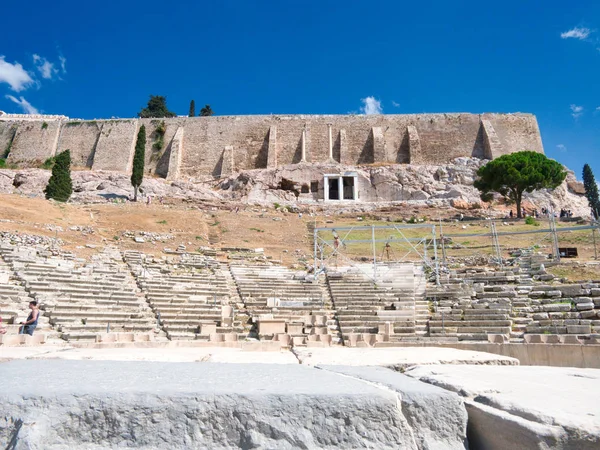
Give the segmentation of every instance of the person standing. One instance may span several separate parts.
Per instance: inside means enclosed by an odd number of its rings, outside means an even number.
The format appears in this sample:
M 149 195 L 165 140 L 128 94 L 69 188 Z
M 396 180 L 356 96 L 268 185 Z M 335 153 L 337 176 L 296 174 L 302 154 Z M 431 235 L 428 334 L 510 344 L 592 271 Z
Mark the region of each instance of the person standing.
M 21 326 L 19 330 L 19 334 L 27 334 L 32 336 L 35 329 L 38 323 L 39 315 L 39 309 L 37 305 L 37 301 L 30 301 L 29 304 L 29 308 L 31 311 L 26 321 L 24 322 L 20 322 Z

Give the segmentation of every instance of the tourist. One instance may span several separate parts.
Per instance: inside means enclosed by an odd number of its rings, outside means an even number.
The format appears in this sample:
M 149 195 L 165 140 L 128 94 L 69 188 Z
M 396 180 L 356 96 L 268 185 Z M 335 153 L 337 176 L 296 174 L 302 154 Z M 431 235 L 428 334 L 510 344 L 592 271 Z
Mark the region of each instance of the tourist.
M 37 306 L 37 301 L 30 301 L 29 304 L 29 309 L 31 309 L 31 312 L 25 322 L 20 322 L 21 326 L 19 330 L 19 334 L 27 334 L 32 336 L 35 329 L 37 325 L 39 317 L 39 310 Z
M 513 212 L 511 208 L 509 215 L 509 216 L 512 220 L 513 216 Z

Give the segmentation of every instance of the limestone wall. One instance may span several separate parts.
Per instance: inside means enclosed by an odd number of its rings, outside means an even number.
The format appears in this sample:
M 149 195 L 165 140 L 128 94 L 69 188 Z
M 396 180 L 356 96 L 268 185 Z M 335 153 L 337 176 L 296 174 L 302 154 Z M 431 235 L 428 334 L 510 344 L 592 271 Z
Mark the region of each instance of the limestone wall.
M 109 120 L 102 122 L 102 127 L 94 155 L 92 169 L 98 170 L 130 171 L 133 157 L 133 152 L 137 135 L 138 125 L 138 120 Z
M 142 123 L 146 126 L 146 171 L 167 177 L 170 170 L 185 177 L 217 177 L 223 174 L 223 153 L 227 147 L 227 168 L 235 171 L 299 163 L 302 158 L 302 136 L 305 129 L 306 162 L 327 162 L 329 158 L 329 125 L 332 131 L 333 160 L 347 165 L 384 163 L 443 164 L 457 157 L 472 156 L 483 158 L 524 150 L 544 152 L 536 118 L 529 114 L 422 114 L 418 115 L 351 115 L 221 116 L 188 118 L 111 120 L 86 122 L 52 121 L 0 121 L 0 149 L 8 144 L 9 124 L 18 126 L 12 148 L 14 162 L 24 162 L 43 159 L 54 154 L 58 143 L 58 150 L 69 148 L 74 156 L 75 165 L 98 169 L 126 171 L 130 169 L 137 130 Z M 180 153 L 177 158 L 170 158 L 170 147 L 176 132 L 181 128 L 182 140 L 177 142 Z M 180 163 L 179 167 L 169 167 L 169 160 Z
M 5 156 L 6 152 L 10 150 L 10 147 L 19 124 L 18 122 L 10 122 L 0 121 L 0 158 Z
M 13 164 L 18 164 L 23 167 L 35 166 L 49 158 L 55 155 L 62 121 L 22 121 L 18 126 L 13 141 L 8 161 Z
M 101 128 L 101 123 L 94 121 L 79 122 L 73 121 L 65 123 L 62 127 L 59 139 L 57 154 L 68 149 L 71 151 L 72 166 L 76 167 L 92 167 L 95 150 L 100 136 Z

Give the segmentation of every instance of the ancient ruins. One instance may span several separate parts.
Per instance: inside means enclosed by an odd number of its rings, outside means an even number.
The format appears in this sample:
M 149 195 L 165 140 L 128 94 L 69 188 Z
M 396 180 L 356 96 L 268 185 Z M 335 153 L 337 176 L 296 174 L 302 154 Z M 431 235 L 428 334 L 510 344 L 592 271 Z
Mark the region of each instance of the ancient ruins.
M 532 193 L 525 201 L 529 222 L 508 218 L 509 205 L 483 205 L 472 185 L 476 170 L 489 159 L 525 149 L 544 152 L 536 118 L 527 114 L 450 114 L 355 116 L 253 116 L 79 121 L 60 116 L 24 116 L 0 114 L 0 150 L 8 149 L 9 169 L 0 169 L 0 196 L 21 196 L 23 204 L 40 197 L 49 175 L 39 165 L 62 150 L 72 150 L 74 193 L 69 208 L 82 222 L 41 224 L 13 207 L 0 224 L 0 315 L 6 334 L 0 334 L 0 359 L 47 358 L 101 359 L 109 352 L 161 352 L 145 361 L 9 361 L 0 370 L 9 390 L 0 390 L 0 439 L 37 448 L 84 447 L 101 441 L 104 447 L 349 448 L 599 448 L 600 434 L 596 369 L 600 369 L 600 266 L 597 260 L 598 223 L 589 220 L 589 208 L 573 173 L 557 190 Z M 141 226 L 168 225 L 154 213 L 195 214 L 188 230 L 129 230 L 113 228 L 104 208 L 127 208 L 130 188 L 128 181 L 136 135 L 141 123 L 147 127 L 145 204 L 122 210 L 138 216 Z M 563 384 L 585 413 L 581 413 L 562 397 L 550 408 L 533 396 L 547 378 Z M 253 352 L 261 358 L 292 358 L 283 364 L 223 364 L 168 362 L 156 358 L 192 351 L 192 360 L 238 363 Z M 41 317 L 33 336 L 17 334 L 32 299 L 40 303 Z M 295 231 L 295 247 L 283 237 L 260 237 L 285 226 Z M 592 275 L 572 281 L 555 270 L 566 267 Z M 227 215 L 241 232 L 242 241 L 220 222 Z M 15 378 L 30 371 L 32 382 L 23 388 Z M 560 398 L 561 390 L 551 381 L 547 391 Z M 554 211 L 569 208 L 570 217 L 554 217 Z M 427 351 L 441 352 L 425 363 Z M 399 359 L 406 351 L 414 351 L 406 362 Z M 589 399 L 575 384 L 588 388 Z M 574 257 L 578 265 L 563 265 Z M 40 436 L 53 445 L 39 444 Z

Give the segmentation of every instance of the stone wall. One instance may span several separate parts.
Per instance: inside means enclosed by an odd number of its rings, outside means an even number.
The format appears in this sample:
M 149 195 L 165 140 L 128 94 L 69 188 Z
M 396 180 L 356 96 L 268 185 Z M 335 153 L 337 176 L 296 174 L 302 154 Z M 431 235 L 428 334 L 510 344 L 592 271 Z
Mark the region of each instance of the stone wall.
M 24 121 L 18 125 L 12 144 L 10 154 L 7 160 L 12 164 L 18 164 L 23 167 L 34 166 L 55 155 L 62 122 L 58 121 Z
M 138 124 L 138 120 L 111 120 L 102 122 L 102 128 L 93 158 L 93 162 L 92 169 L 97 170 L 130 171 L 132 163 L 135 143 L 137 136 Z
M 100 122 L 94 121 L 79 122 L 73 121 L 65 123 L 62 127 L 58 143 L 57 154 L 68 149 L 71 151 L 72 166 L 77 167 L 84 167 L 91 168 L 97 144 L 99 139 L 102 126 Z
M 332 132 L 333 161 L 349 165 L 381 163 L 444 164 L 458 157 L 471 156 L 482 158 L 524 150 L 544 152 L 535 116 L 528 114 L 422 114 L 418 115 L 349 115 L 225 116 L 161 119 L 139 119 L 80 122 L 58 121 L 22 121 L 0 120 L 0 147 L 7 144 L 8 126 L 18 126 L 12 148 L 14 162 L 25 164 L 51 156 L 58 150 L 70 149 L 77 164 L 98 169 L 127 171 L 130 167 L 137 129 L 143 123 L 146 127 L 146 171 L 166 177 L 170 171 L 184 177 L 218 177 L 223 175 L 223 155 L 226 148 L 228 153 L 227 169 L 235 171 L 295 164 L 302 160 L 302 136 L 305 129 L 306 162 L 329 162 L 329 125 Z M 170 158 L 170 147 L 176 132 L 181 128 L 182 140 L 177 142 L 180 153 L 177 158 Z M 179 167 L 169 167 L 169 160 L 179 163 Z

